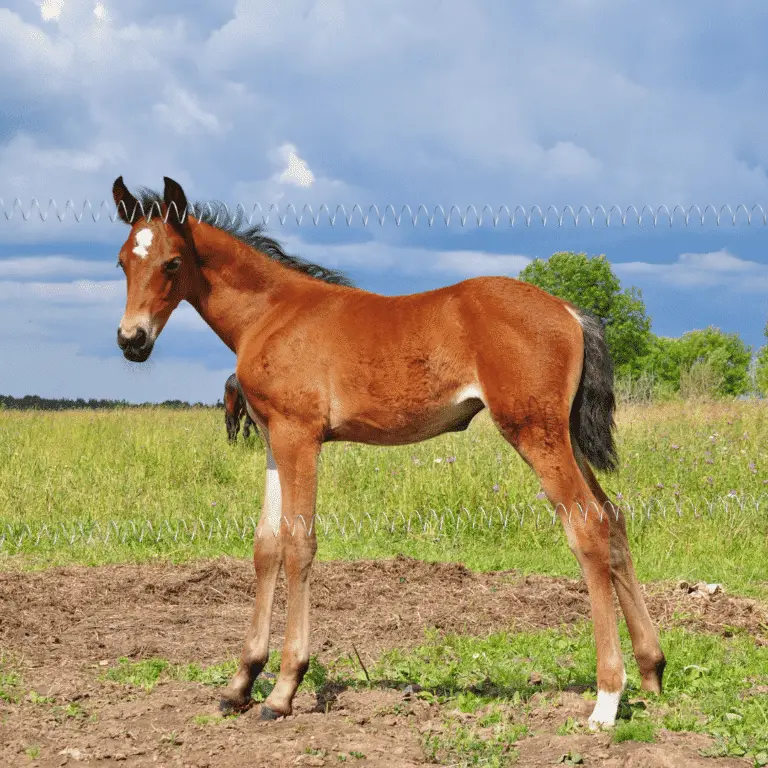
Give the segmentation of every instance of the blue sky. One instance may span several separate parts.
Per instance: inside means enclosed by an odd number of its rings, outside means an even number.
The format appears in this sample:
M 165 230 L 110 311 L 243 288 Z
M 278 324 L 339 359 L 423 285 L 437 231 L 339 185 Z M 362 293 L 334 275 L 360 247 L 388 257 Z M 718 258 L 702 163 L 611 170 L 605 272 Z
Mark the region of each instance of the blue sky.
M 31 199 L 110 201 L 111 182 L 121 173 L 129 186 L 161 186 L 163 174 L 180 181 L 191 200 L 218 198 L 232 205 L 338 205 L 483 206 L 669 206 L 761 204 L 768 213 L 768 107 L 762 91 L 768 72 L 763 43 L 768 35 L 768 7 L 758 2 L 684 4 L 561 0 L 543 3 L 373 0 L 352 4 L 340 0 L 226 1 L 181 2 L 21 0 L 0 7 L 0 94 L 0 194 L 8 211 L 17 196 L 28 209 Z M 389 294 L 442 286 L 479 273 L 517 275 L 528 260 L 565 249 L 607 254 L 623 284 L 641 287 L 656 333 L 669 336 L 714 324 L 758 347 L 768 314 L 768 228 L 759 221 L 716 227 L 710 214 L 705 224 L 603 226 L 474 226 L 410 224 L 312 226 L 270 221 L 269 230 L 291 252 L 346 271 L 364 288 Z M 235 358 L 186 305 L 172 317 L 148 364 L 124 362 L 114 342 L 126 290 L 114 260 L 128 230 L 118 222 L 31 217 L 27 222 L 17 212 L 9 222 L 0 214 L 0 394 L 161 400 L 174 397 L 211 402 L 219 398 Z

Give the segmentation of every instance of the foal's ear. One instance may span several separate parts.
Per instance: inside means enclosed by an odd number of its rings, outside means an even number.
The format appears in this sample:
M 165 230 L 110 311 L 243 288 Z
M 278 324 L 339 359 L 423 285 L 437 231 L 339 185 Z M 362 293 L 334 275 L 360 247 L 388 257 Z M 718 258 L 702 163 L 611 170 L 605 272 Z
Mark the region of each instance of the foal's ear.
M 113 198 L 117 208 L 117 213 L 120 219 L 127 224 L 132 225 L 142 213 L 141 207 L 138 201 L 129 191 L 125 185 L 121 175 L 115 181 L 113 185 Z
M 180 185 L 175 181 L 168 177 L 164 177 L 164 202 L 166 206 L 167 217 L 167 221 L 178 229 L 182 229 L 187 226 L 188 218 L 187 211 L 188 205 L 185 193 Z

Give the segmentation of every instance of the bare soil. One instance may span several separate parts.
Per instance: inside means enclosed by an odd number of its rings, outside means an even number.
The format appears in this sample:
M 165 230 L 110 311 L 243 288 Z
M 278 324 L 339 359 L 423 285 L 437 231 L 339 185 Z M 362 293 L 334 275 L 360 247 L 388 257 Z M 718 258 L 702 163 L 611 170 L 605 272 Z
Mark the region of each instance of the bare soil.
M 429 763 L 424 739 L 444 727 L 441 708 L 394 688 L 298 695 L 293 716 L 274 723 L 260 723 L 257 707 L 236 718 L 200 724 L 195 716 L 216 715 L 217 690 L 197 683 L 161 682 L 151 691 L 102 680 L 103 671 L 124 656 L 135 659 L 161 657 L 172 662 L 216 663 L 238 655 L 252 607 L 253 572 L 249 561 L 224 558 L 184 565 L 161 564 L 55 568 L 40 572 L 6 571 L 0 574 L 0 650 L 21 669 L 24 696 L 19 702 L 0 701 L 0 766 L 107 766 L 235 766 L 339 765 L 413 766 Z M 511 572 L 474 573 L 457 564 L 427 563 L 400 557 L 389 561 L 320 562 L 313 571 L 312 612 L 312 650 L 324 664 L 349 655 L 355 647 L 366 666 L 387 649 L 412 647 L 423 642 L 425 628 L 481 635 L 500 630 L 556 627 L 590 618 L 586 589 L 581 581 L 534 576 L 521 577 Z M 556 736 L 557 729 L 570 717 L 585 720 L 593 704 L 573 692 L 564 692 L 556 704 L 534 709 L 528 727 L 536 734 L 516 743 L 520 766 L 550 766 L 570 751 L 582 754 L 586 766 L 737 766 L 745 760 L 701 758 L 698 750 L 711 744 L 705 736 L 663 732 L 656 744 L 612 743 L 609 734 Z M 725 634 L 744 628 L 761 643 L 768 643 L 768 612 L 761 602 L 718 594 L 702 596 L 673 584 L 648 586 L 648 608 L 659 625 L 682 624 L 696 630 Z M 276 600 L 272 647 L 279 648 L 284 634 L 285 590 L 281 582 Z M 84 715 L 66 716 L 65 708 L 74 703 Z M 51 699 L 36 703 L 29 690 Z

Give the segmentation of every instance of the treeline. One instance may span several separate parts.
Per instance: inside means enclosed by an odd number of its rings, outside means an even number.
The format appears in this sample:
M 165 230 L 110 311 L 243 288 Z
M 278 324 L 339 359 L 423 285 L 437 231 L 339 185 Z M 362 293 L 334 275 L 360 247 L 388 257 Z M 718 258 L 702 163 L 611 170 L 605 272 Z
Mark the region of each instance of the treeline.
M 222 408 L 224 403 L 220 401 L 213 405 L 198 402 L 193 404 L 177 399 L 164 401 L 160 403 L 147 402 L 140 404 L 130 403 L 124 400 L 90 399 L 43 398 L 36 395 L 27 395 L 21 398 L 5 395 L 0 395 L 0 409 L 17 410 L 38 410 L 49 411 L 72 410 L 107 410 L 158 407 L 174 409 L 203 408 Z
M 607 341 L 614 362 L 618 395 L 625 400 L 655 400 L 672 398 L 757 396 L 768 397 L 768 322 L 764 331 L 767 343 L 754 354 L 737 333 L 727 333 L 715 327 L 689 331 L 678 338 L 658 337 L 651 330 L 651 319 L 647 314 L 641 291 L 634 286 L 623 289 L 605 256 L 590 257 L 582 253 L 560 252 L 547 259 L 537 259 L 525 267 L 518 277 L 591 312 L 603 322 Z

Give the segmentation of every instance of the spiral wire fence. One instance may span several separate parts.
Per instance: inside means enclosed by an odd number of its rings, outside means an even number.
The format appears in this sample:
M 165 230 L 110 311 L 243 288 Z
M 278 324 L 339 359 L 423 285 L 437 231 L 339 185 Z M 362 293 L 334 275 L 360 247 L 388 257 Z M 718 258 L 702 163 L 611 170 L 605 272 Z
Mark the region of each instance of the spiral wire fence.
M 556 510 L 545 502 L 471 508 L 365 512 L 357 517 L 351 514 L 319 513 L 307 519 L 300 515 L 290 519 L 284 517 L 281 526 L 283 534 L 295 535 L 300 534 L 349 539 L 381 536 L 426 536 L 437 539 L 492 532 L 505 532 L 530 526 L 538 531 L 564 520 L 570 525 L 587 523 L 590 519 L 623 515 L 630 526 L 655 520 L 710 519 L 734 528 L 739 519 L 749 515 L 768 515 L 768 494 L 738 494 L 734 491 L 723 496 L 679 499 L 675 500 L 647 499 L 621 502 L 621 507 L 585 508 L 575 504 L 568 512 L 561 506 Z M 0 552 L 11 553 L 43 546 L 56 547 L 127 545 L 134 544 L 177 545 L 198 542 L 246 542 L 257 536 L 278 534 L 267 525 L 259 526 L 258 515 L 207 517 L 156 520 L 127 518 L 116 520 L 78 520 L 38 523 L 26 521 L 6 522 L 0 526 Z
M 712 224 L 718 227 L 737 224 L 768 226 L 768 209 L 759 204 L 690 205 L 628 206 L 579 205 L 549 206 L 498 205 L 434 205 L 354 204 L 348 207 L 343 204 L 329 205 L 321 203 L 315 207 L 308 203 L 297 207 L 292 203 L 272 203 L 265 207 L 258 202 L 248 206 L 239 202 L 232 206 L 222 202 L 203 202 L 189 206 L 179 217 L 207 215 L 215 221 L 221 216 L 228 220 L 238 217 L 250 226 L 257 224 L 267 226 L 272 220 L 284 226 L 292 217 L 298 227 L 307 222 L 316 227 L 324 222 L 331 226 L 360 224 L 364 227 L 377 223 L 382 227 L 389 221 L 398 227 L 410 223 L 414 228 L 423 221 L 431 228 L 436 224 L 480 227 L 489 224 L 495 228 L 503 226 L 547 226 L 552 223 L 559 227 L 571 223 L 576 227 L 587 221 L 590 226 L 620 224 L 623 228 L 633 221 L 639 226 L 649 222 L 655 227 L 667 223 L 670 227 L 681 222 L 684 226 Z M 52 217 L 61 222 L 71 216 L 77 223 L 89 216 L 94 223 L 105 217 L 114 223 L 121 212 L 133 223 L 138 215 L 150 220 L 154 216 L 162 216 L 166 224 L 170 211 L 179 216 L 174 202 L 163 213 L 157 201 L 145 206 L 140 200 L 129 212 L 122 201 L 119 208 L 106 199 L 94 204 L 87 197 L 79 207 L 70 197 L 61 205 L 53 198 L 49 198 L 47 204 L 33 197 L 26 207 L 17 196 L 10 203 L 0 196 L 0 211 L 7 222 L 19 217 L 28 222 L 36 213 L 42 222 Z

